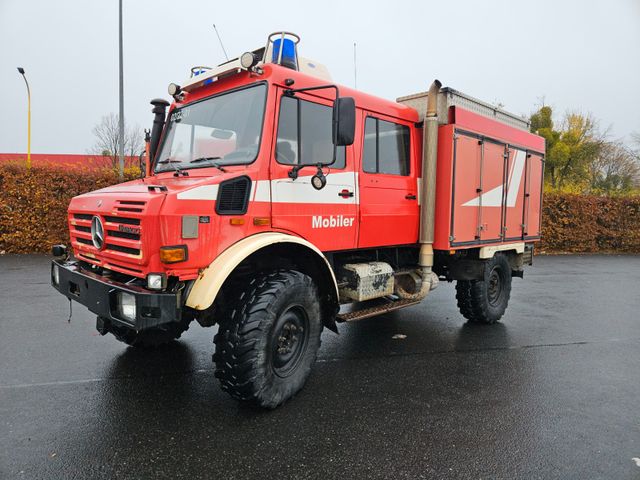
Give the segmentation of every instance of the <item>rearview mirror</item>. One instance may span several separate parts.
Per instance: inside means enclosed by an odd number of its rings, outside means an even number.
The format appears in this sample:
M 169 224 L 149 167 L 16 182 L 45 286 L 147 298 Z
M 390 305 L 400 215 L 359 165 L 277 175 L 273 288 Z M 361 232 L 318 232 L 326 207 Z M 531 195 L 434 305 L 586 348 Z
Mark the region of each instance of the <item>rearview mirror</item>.
M 355 107 L 355 100 L 351 97 L 340 97 L 335 100 L 333 110 L 333 123 L 334 127 L 333 134 L 333 143 L 337 146 L 345 146 L 352 145 L 354 141 L 355 129 L 355 118 L 356 114 Z

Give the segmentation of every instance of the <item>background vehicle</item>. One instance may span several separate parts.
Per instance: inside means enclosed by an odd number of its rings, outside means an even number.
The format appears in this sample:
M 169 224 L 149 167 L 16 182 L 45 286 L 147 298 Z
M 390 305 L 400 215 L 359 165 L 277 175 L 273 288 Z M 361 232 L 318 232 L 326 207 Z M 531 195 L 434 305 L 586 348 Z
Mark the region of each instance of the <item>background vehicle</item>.
M 352 321 L 420 303 L 442 280 L 455 281 L 459 311 L 471 322 L 491 324 L 499 320 L 508 305 L 512 276 L 522 276 L 524 266 L 532 261 L 534 242 L 540 238 L 544 139 L 529 133 L 525 120 L 433 82 L 428 92 L 388 101 L 331 83 L 325 68 L 297 55 L 298 36 L 284 32 L 270 35 L 266 46 L 211 69 L 197 66 L 185 86 L 170 84 L 169 91 L 175 100 L 166 116 L 167 101 L 153 100 L 155 116 L 145 178 L 74 197 L 68 209 L 73 259 L 56 259 L 52 265 L 52 284 L 64 295 L 83 304 L 98 315 L 97 329 L 133 346 L 155 346 L 178 338 L 194 319 L 204 326 L 219 325 L 214 360 L 222 388 L 238 399 L 273 408 L 292 396 L 303 386 L 315 359 L 323 327 L 337 331 L 336 322 Z M 53 253 L 62 258 L 67 250 L 59 245 Z

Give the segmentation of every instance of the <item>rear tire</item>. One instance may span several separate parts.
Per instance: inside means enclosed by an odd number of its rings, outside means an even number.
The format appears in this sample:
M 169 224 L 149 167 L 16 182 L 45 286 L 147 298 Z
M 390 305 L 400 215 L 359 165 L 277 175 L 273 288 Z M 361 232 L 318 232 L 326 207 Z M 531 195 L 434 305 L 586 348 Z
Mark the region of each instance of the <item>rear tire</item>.
M 457 304 L 461 314 L 471 323 L 486 324 L 493 324 L 500 320 L 507 308 L 510 295 L 512 279 L 511 268 L 507 259 L 504 255 L 498 254 L 486 262 L 482 280 L 458 280 L 456 284 L 456 294 Z
M 223 310 L 218 333 L 214 336 L 215 352 L 213 357 L 216 367 L 215 376 L 219 379 L 222 389 L 238 400 L 255 404 L 267 408 L 275 408 L 296 394 L 306 382 L 319 349 L 322 326 L 317 288 L 311 278 L 297 271 L 289 270 L 260 275 L 252 279 L 239 291 L 226 291 L 226 296 L 237 299 Z

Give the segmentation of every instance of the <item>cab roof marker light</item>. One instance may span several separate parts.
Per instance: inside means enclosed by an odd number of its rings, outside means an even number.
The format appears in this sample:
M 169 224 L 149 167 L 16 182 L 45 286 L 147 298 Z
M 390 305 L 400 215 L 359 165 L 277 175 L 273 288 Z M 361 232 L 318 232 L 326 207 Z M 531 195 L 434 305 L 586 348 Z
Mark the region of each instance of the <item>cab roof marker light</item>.
M 181 89 L 181 88 L 178 84 L 174 83 L 170 83 L 168 86 L 168 91 L 169 95 L 174 96 L 180 93 Z
M 182 89 L 178 84 L 174 83 L 170 83 L 168 87 L 168 91 L 169 95 L 173 97 L 176 101 L 181 101 L 184 97 L 184 92 L 183 94 Z
M 252 52 L 244 52 L 240 58 L 240 62 L 242 67 L 249 70 L 256 66 L 259 60 L 257 56 Z

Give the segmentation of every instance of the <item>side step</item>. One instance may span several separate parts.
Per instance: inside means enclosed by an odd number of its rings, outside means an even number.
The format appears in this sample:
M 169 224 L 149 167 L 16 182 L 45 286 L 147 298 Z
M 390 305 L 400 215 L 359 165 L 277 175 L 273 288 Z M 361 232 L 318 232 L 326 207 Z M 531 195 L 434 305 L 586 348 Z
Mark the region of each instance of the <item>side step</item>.
M 387 300 L 386 303 L 363 309 L 340 314 L 337 315 L 336 320 L 338 322 L 348 322 L 360 320 L 403 308 L 414 305 L 419 304 L 422 300 Z

